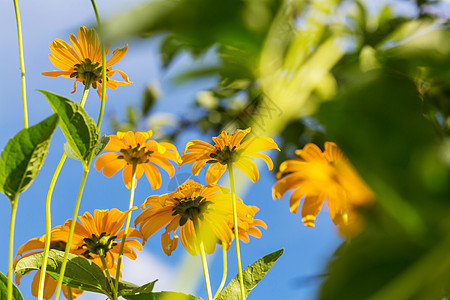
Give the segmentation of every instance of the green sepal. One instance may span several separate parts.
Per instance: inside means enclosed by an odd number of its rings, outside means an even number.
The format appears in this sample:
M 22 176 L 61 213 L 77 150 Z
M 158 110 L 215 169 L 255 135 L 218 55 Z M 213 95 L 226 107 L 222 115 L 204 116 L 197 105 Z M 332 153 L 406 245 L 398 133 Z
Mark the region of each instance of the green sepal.
M 52 109 L 60 118 L 59 124 L 66 139 L 76 157 L 86 165 L 88 165 L 90 161 L 92 152 L 96 148 L 100 135 L 95 122 L 86 112 L 81 105 L 66 98 L 46 91 L 40 90 L 50 103 Z
M 7 291 L 8 279 L 4 274 L 0 272 L 0 299 L 7 299 Z M 23 300 L 23 298 L 19 290 L 16 285 L 13 284 L 13 287 L 12 300 Z
M 271 268 L 276 261 L 283 253 L 285 249 L 280 249 L 265 256 L 256 261 L 252 264 L 246 267 L 243 271 L 243 277 L 245 292 L 247 296 L 250 292 L 266 274 Z M 232 279 L 226 288 L 218 295 L 217 300 L 234 299 L 239 299 L 241 294 L 240 289 L 239 280 L 238 275 L 233 279 Z
M 101 268 L 91 261 L 83 257 L 69 253 L 65 272 L 63 282 L 66 286 L 83 290 L 109 295 L 106 278 Z M 19 275 L 24 275 L 31 271 L 40 269 L 42 265 L 43 253 L 39 253 L 20 259 L 15 268 L 15 273 Z M 46 273 L 56 280 L 58 280 L 60 271 L 64 256 L 64 252 L 59 250 L 51 249 L 49 252 L 47 268 Z
M 8 197 L 12 203 L 18 194 L 27 189 L 34 179 L 41 168 L 45 159 L 48 149 L 51 137 L 58 123 L 58 115 L 52 115 L 39 123 L 31 127 L 23 129 L 17 133 L 14 137 L 9 140 L 6 146 L 1 153 L 0 160 L 0 191 Z

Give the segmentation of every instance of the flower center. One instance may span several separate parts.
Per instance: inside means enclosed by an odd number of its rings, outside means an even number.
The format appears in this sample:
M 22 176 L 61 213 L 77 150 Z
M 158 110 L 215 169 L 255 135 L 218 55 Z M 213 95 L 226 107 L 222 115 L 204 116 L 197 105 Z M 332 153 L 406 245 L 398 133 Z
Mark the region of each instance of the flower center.
M 77 78 L 81 79 L 84 84 L 86 85 L 86 81 L 88 81 L 92 84 L 93 88 L 97 88 L 97 82 L 102 82 L 102 68 L 100 64 L 101 63 L 95 62 L 97 63 L 92 63 L 90 59 L 86 58 L 82 63 L 78 64 L 75 65 L 75 72 L 73 72 L 70 76 L 70 78 Z
M 233 162 L 237 161 L 239 154 L 240 151 L 236 151 L 236 146 L 234 146 L 231 150 L 228 145 L 224 145 L 223 149 L 218 149 L 213 153 L 209 154 L 212 159 L 213 160 L 209 160 L 205 163 L 214 163 L 218 162 L 222 164 L 222 165 L 226 165 Z
M 66 242 L 62 241 L 54 241 L 50 243 L 50 249 L 60 250 L 61 251 L 65 251 L 66 246 Z
M 124 159 L 127 163 L 129 165 L 135 165 L 147 163 L 149 162 L 149 156 L 154 152 L 152 151 L 148 151 L 145 147 L 141 147 L 138 143 L 138 145 L 134 147 L 130 146 L 129 145 L 127 149 L 122 149 L 119 151 L 123 154 L 118 157 L 120 159 Z
M 92 258 L 91 253 L 101 256 L 105 256 L 107 252 L 117 245 L 114 239 L 118 237 L 114 235 L 107 235 L 105 231 L 98 236 L 92 233 L 92 238 L 84 238 L 85 245 L 84 243 L 81 248 L 87 250 L 81 254 L 87 258 Z
M 196 198 L 189 198 L 185 197 L 184 199 L 178 199 L 179 203 L 173 209 L 173 216 L 177 215 L 181 215 L 180 224 L 178 225 L 182 226 L 186 223 L 189 218 L 195 223 L 198 219 L 203 220 L 203 216 L 207 211 L 209 206 L 212 202 L 201 196 L 197 196 Z

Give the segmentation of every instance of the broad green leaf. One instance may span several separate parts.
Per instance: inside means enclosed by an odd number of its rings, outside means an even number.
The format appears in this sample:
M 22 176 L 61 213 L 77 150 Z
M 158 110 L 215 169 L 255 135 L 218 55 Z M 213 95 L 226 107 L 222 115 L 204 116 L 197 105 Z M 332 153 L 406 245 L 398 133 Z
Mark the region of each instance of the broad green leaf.
M 53 110 L 60 118 L 59 124 L 71 148 L 78 158 L 80 160 L 87 164 L 93 151 L 97 145 L 99 134 L 96 124 L 92 118 L 90 118 L 81 105 L 61 96 L 45 91 L 39 91 L 42 92 L 49 102 Z
M 108 290 L 106 278 L 101 268 L 91 261 L 83 257 L 72 254 L 69 254 L 63 282 L 64 285 L 82 290 L 105 294 L 108 295 Z M 16 266 L 15 271 L 18 275 L 23 275 L 31 271 L 40 269 L 42 264 L 43 252 L 20 259 Z M 47 273 L 57 281 L 65 252 L 52 249 L 49 253 L 47 268 Z
M 124 295 L 123 297 L 128 300 L 200 300 L 203 298 L 199 298 L 192 295 L 182 294 L 184 293 L 173 292 L 164 291 L 160 292 L 152 292 L 143 294 L 135 295 Z
M 247 296 L 250 292 L 266 274 L 270 269 L 276 261 L 283 253 L 285 249 L 281 249 L 267 255 L 256 261 L 252 264 L 247 267 L 243 271 L 243 277 L 244 283 L 245 293 Z M 239 279 L 237 275 L 219 295 L 216 299 L 220 300 L 231 299 L 239 299 L 241 294 L 240 295 L 240 290 Z
M 131 283 L 120 280 L 119 283 L 119 294 L 122 295 L 130 295 L 143 294 L 152 292 L 152 291 L 157 280 L 155 280 L 149 283 L 145 284 L 141 286 L 138 286 Z
M 51 137 L 58 123 L 58 115 L 53 115 L 31 127 L 23 129 L 11 139 L 1 153 L 0 162 L 0 191 L 6 195 L 12 201 L 20 193 L 27 189 L 34 179 L 42 166 L 47 153 Z
M 8 280 L 6 276 L 2 273 L 0 271 L 0 299 L 7 299 L 7 290 Z M 19 289 L 13 283 L 13 300 L 23 300 L 23 298 L 21 294 Z

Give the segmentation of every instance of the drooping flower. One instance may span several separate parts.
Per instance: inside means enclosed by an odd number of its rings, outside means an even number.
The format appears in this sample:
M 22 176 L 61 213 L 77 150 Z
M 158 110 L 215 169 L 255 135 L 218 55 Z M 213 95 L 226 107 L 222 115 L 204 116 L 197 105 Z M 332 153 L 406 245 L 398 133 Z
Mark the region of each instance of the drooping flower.
M 14 262 L 14 267 L 20 259 L 36 254 L 43 252 L 45 244 L 45 239 L 46 235 L 31 239 L 19 248 L 17 255 Z M 56 290 L 57 282 L 50 276 L 46 274 L 45 276 L 43 297 L 46 299 L 51 299 Z M 58 226 L 51 230 L 51 236 L 50 249 L 54 249 L 64 251 L 66 246 L 66 239 L 60 239 L 55 237 L 55 233 L 61 230 L 62 226 Z M 31 288 L 31 293 L 33 297 L 38 297 L 38 290 L 41 271 L 39 269 L 35 274 L 32 281 Z M 82 294 L 84 290 L 81 290 L 74 288 L 71 289 L 73 297 L 69 298 L 68 291 L 67 287 L 63 285 L 62 288 L 63 293 L 67 299 L 74 299 Z M 15 274 L 15 281 L 19 286 L 22 275 Z
M 103 269 L 100 255 L 104 255 L 107 267 L 111 274 L 116 274 L 117 263 L 120 247 L 123 242 L 123 230 L 121 230 L 126 219 L 129 211 L 123 212 L 114 208 L 110 210 L 95 210 L 93 217 L 88 211 L 79 217 L 80 222 L 76 221 L 71 247 L 71 252 L 80 256 L 83 256 L 91 260 Z M 142 239 L 142 234 L 136 229 L 130 228 L 127 233 L 126 240 L 123 251 L 123 255 L 133 260 L 137 258 L 135 250 L 142 251 L 142 244 L 137 238 Z M 66 221 L 61 230 L 55 233 L 55 237 L 67 240 L 72 219 Z
M 68 78 L 75 78 L 73 94 L 76 90 L 76 86 L 77 82 L 83 82 L 86 86 L 86 80 L 89 80 L 93 88 L 96 89 L 99 96 L 101 99 L 102 83 L 102 56 L 101 47 L 98 36 L 95 29 L 91 29 L 81 26 L 78 32 L 78 41 L 74 34 L 70 35 L 72 46 L 60 39 L 55 39 L 49 46 L 51 53 L 49 57 L 54 66 L 61 71 L 42 72 L 42 75 L 53 77 L 62 76 Z M 107 76 L 106 88 L 116 89 L 120 85 L 128 85 L 133 83 L 129 81 L 127 74 L 119 70 L 112 70 L 112 65 L 121 60 L 127 51 L 128 45 L 126 44 L 124 48 L 119 48 L 114 51 L 112 57 L 106 61 L 106 78 Z M 122 77 L 124 81 L 117 81 L 110 78 L 117 71 Z M 108 54 L 109 46 L 104 51 Z
M 259 208 L 255 206 L 247 206 L 240 201 L 236 201 L 237 208 L 238 226 L 238 231 L 239 239 L 247 244 L 250 240 L 249 235 L 253 236 L 257 238 L 260 238 L 262 234 L 260 230 L 257 226 L 267 229 L 267 226 L 264 221 L 254 218 L 255 214 L 259 211 Z M 231 216 L 229 224 L 231 230 L 233 230 L 234 224 Z M 230 208 L 230 213 L 232 213 L 232 208 Z
M 361 230 L 361 219 L 355 209 L 370 205 L 374 200 L 374 195 L 335 143 L 326 141 L 323 153 L 319 147 L 312 143 L 305 145 L 303 149 L 295 151 L 299 158 L 283 162 L 280 166 L 280 170 L 277 174 L 278 181 L 273 188 L 273 199 L 281 198 L 287 190 L 295 189 L 290 198 L 290 211 L 296 213 L 300 204 L 301 199 L 304 199 L 301 213 L 304 224 L 310 227 L 314 227 L 315 218 L 320 211 L 323 203 L 327 200 L 331 218 L 334 224 L 338 226 L 341 233 L 348 236 L 354 235 Z M 284 174 L 289 174 L 282 178 Z
M 251 182 L 256 182 L 259 178 L 259 173 L 256 165 L 252 160 L 256 157 L 264 160 L 270 170 L 273 170 L 273 163 L 269 156 L 259 152 L 270 149 L 279 149 L 276 143 L 271 138 L 256 136 L 250 138 L 242 142 L 243 138 L 252 130 L 248 128 L 244 130 L 237 129 L 233 135 L 228 135 L 227 131 L 222 131 L 220 135 L 212 138 L 214 145 L 198 140 L 191 141 L 187 144 L 182 156 L 182 163 L 179 165 L 194 162 L 191 169 L 193 175 L 197 176 L 201 169 L 205 164 L 209 164 L 206 174 L 206 180 L 207 184 L 213 184 L 217 182 L 226 170 L 228 165 L 232 165 L 239 169 L 250 178 Z
M 117 135 L 110 135 L 110 141 L 103 151 L 115 151 L 102 154 L 96 159 L 94 166 L 99 172 L 102 168 L 105 176 L 110 177 L 123 168 L 123 179 L 127 188 L 131 188 L 133 164 L 136 168 L 136 179 L 140 178 L 144 172 L 153 189 L 158 189 L 161 185 L 161 176 L 156 166 L 163 168 L 172 178 L 176 170 L 169 160 L 178 163 L 180 160 L 176 147 L 172 144 L 164 142 L 159 143 L 154 140 L 149 140 L 153 134 L 151 130 L 147 132 L 118 132 Z

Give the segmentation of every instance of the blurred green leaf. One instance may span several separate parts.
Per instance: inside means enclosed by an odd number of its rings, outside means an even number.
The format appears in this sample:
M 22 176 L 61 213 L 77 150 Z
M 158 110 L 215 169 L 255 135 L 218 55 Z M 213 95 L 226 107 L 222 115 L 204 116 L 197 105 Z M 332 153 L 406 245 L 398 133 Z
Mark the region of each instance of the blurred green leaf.
M 68 259 L 63 281 L 63 284 L 69 287 L 77 288 L 82 290 L 94 292 L 108 295 L 108 289 L 105 276 L 101 268 L 91 261 L 83 257 L 69 253 Z M 38 253 L 20 259 L 16 266 L 15 271 L 18 275 L 24 275 L 31 271 L 40 269 L 42 265 L 43 253 Z M 51 249 L 49 252 L 47 268 L 47 274 L 56 280 L 58 280 L 60 270 L 64 256 L 64 252 L 59 250 Z
M 7 299 L 7 293 L 8 287 L 7 289 L 8 282 L 8 278 L 0 272 L 0 299 Z M 13 284 L 13 287 L 12 300 L 23 300 L 23 298 L 19 290 L 16 285 Z
M 98 142 L 99 134 L 96 124 L 92 118 L 90 118 L 81 105 L 61 96 L 45 91 L 39 91 L 42 92 L 49 102 L 54 112 L 57 113 L 60 118 L 59 124 L 72 150 L 71 155 L 75 154 L 78 159 L 83 162 L 85 166 L 88 164 L 91 157 L 92 152 L 95 148 Z
M 12 203 L 17 195 L 27 189 L 32 182 L 43 165 L 48 149 L 51 137 L 58 123 L 58 115 L 53 115 L 31 127 L 23 129 L 12 138 L 9 141 L 1 153 L 0 160 L 0 191 L 6 195 Z
M 156 86 L 148 85 L 150 86 L 147 86 L 144 92 L 144 94 L 142 106 L 142 110 L 144 115 L 148 114 L 149 112 L 153 107 L 159 95 L 158 90 Z
M 246 267 L 243 271 L 243 278 L 245 290 L 245 294 L 248 295 L 251 291 L 267 273 L 276 261 L 283 253 L 285 249 L 281 249 L 267 255 L 256 261 L 252 264 Z M 239 299 L 241 293 L 240 291 L 239 279 L 237 275 L 235 278 L 231 280 L 227 287 L 220 293 L 216 299 L 220 300 L 231 299 Z

